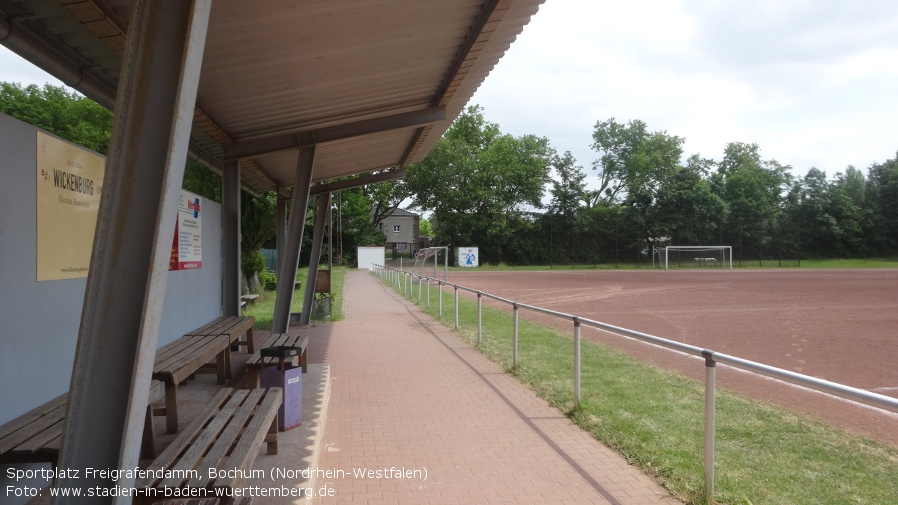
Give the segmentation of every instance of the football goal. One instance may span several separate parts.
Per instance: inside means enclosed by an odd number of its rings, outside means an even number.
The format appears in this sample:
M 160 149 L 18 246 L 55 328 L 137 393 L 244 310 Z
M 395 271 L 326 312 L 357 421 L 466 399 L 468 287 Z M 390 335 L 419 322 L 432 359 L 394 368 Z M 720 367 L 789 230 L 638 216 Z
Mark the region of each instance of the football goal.
M 732 260 L 732 246 L 668 246 L 664 248 L 664 269 L 677 268 L 727 268 L 732 269 L 733 265 Z
M 426 275 L 424 272 L 429 262 L 433 264 L 433 278 L 437 278 L 440 258 L 442 255 L 443 267 L 443 280 L 448 282 L 448 247 L 432 247 L 420 249 L 416 255 L 413 272 L 422 275 Z

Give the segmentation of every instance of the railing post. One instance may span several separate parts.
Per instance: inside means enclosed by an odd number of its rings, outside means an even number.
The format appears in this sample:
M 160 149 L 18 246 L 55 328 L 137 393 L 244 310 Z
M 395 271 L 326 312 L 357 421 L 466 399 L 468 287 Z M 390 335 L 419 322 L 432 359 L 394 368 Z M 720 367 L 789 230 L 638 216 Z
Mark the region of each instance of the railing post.
M 459 329 L 459 308 L 458 291 L 458 287 L 454 285 L 454 309 L 455 313 L 454 315 L 455 329 Z
M 519 326 L 519 308 L 517 303 L 513 303 L 513 369 L 517 369 L 518 365 L 518 348 Z
M 422 298 L 423 277 L 419 277 L 418 288 L 418 298 L 417 300 L 420 305 Z
M 430 278 L 428 278 L 427 281 L 426 305 L 429 310 L 430 307 Z
M 713 504 L 715 473 L 715 442 L 716 422 L 715 415 L 716 393 L 716 364 L 713 358 L 713 351 L 705 350 L 701 353 L 705 359 L 705 406 L 704 429 L 704 483 L 705 501 Z
M 480 345 L 482 341 L 482 295 L 478 290 L 477 295 L 477 344 Z
M 581 347 L 581 324 L 578 318 L 573 318 L 574 324 L 574 394 L 575 408 L 579 407 L 581 399 L 581 357 L 580 353 Z
M 443 315 L 442 292 L 442 282 L 437 280 L 438 284 L 438 315 L 440 320 L 442 320 Z

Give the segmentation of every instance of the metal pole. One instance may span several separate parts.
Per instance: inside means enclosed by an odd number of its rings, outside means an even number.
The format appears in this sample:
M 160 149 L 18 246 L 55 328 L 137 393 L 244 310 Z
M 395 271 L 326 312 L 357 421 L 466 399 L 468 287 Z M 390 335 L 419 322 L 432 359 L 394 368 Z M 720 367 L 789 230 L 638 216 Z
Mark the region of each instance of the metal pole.
M 428 278 L 427 281 L 427 286 L 426 301 L 426 305 L 429 310 L 430 306 L 430 278 Z
M 454 316 L 455 324 L 455 329 L 459 329 L 459 308 L 458 291 L 458 287 L 454 285 L 454 300 L 455 312 Z
M 438 309 L 439 319 L 442 319 L 443 313 L 442 292 L 442 282 L 438 281 Z
M 477 292 L 477 340 L 478 346 L 482 341 L 482 294 L 479 292 Z
M 517 369 L 518 364 L 519 320 L 519 307 L 515 302 L 513 305 L 513 368 Z
M 284 258 L 278 265 L 277 287 L 272 322 L 272 333 L 287 333 L 294 292 L 295 281 L 302 244 L 302 239 L 305 223 L 312 177 L 314 169 L 316 146 L 312 146 L 300 148 L 292 195 L 288 224 L 287 242 L 284 249 Z
M 575 406 L 579 407 L 581 399 L 581 357 L 580 353 L 581 347 L 581 325 L 579 319 L 574 318 L 574 394 Z
M 716 424 L 715 415 L 716 393 L 716 364 L 711 357 L 711 352 L 706 350 L 702 353 L 705 358 L 705 407 L 704 430 L 704 489 L 706 502 L 713 502 L 715 475 L 714 477 L 715 457 L 715 440 Z
M 211 5 L 211 1 L 175 2 L 140 0 L 130 3 L 131 17 L 123 55 L 103 189 L 86 285 L 60 447 L 58 468 L 72 469 L 137 467 L 142 433 L 164 299 L 179 200 Z M 95 476 L 69 474 L 58 477 L 53 484 L 57 489 L 80 488 L 81 498 L 55 497 L 52 503 L 102 504 L 131 502 L 131 497 L 85 496 L 88 489 L 99 488 L 103 493 L 117 486 L 133 488 L 135 477 L 124 476 L 117 483 Z
M 418 288 L 418 303 L 420 303 L 422 298 L 422 293 L 423 277 L 419 277 Z
M 224 162 L 222 174 L 221 194 L 222 198 L 222 269 L 224 278 L 222 284 L 222 301 L 223 315 L 232 316 L 237 316 L 241 315 L 240 297 L 241 293 L 241 271 L 240 218 L 241 214 L 240 205 L 240 168 L 237 160 Z
M 311 316 L 312 306 L 316 293 L 317 281 L 324 235 L 324 229 L 326 221 L 327 210 L 329 203 L 329 194 L 320 194 L 315 196 L 315 218 L 313 226 L 313 233 L 312 246 L 300 319 L 300 324 L 309 324 Z

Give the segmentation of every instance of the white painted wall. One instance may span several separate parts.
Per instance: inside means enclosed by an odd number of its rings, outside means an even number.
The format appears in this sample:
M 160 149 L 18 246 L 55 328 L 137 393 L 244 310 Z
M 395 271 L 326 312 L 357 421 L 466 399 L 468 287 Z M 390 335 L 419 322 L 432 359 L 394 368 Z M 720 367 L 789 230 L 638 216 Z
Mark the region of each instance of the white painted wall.
M 380 246 L 376 247 L 357 247 L 358 267 L 360 269 L 365 269 L 369 270 L 373 269 L 373 265 L 385 265 L 385 248 Z

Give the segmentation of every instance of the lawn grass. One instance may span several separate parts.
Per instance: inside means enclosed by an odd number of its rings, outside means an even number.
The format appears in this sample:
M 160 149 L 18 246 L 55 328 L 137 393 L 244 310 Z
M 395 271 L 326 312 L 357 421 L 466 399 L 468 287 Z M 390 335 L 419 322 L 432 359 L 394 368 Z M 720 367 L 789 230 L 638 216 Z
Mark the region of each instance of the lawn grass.
M 243 315 L 256 317 L 254 328 L 265 330 L 271 329 L 276 291 L 263 291 L 253 304 L 243 308 Z M 342 304 L 344 279 L 346 268 L 341 266 L 334 266 L 331 276 L 332 302 L 331 307 L 331 317 L 327 319 L 317 319 L 313 313 L 312 321 L 338 321 L 343 319 L 343 308 Z M 301 312 L 304 294 L 304 288 L 295 291 L 291 308 L 291 312 Z M 304 286 L 306 285 L 307 269 L 299 269 L 296 279 L 302 281 Z
M 483 307 L 483 337 L 478 349 L 535 390 L 552 405 L 567 413 L 577 424 L 655 478 L 676 496 L 688 503 L 703 503 L 703 383 L 653 366 L 591 342 L 582 342 L 581 405 L 576 409 L 573 400 L 573 326 L 567 333 L 522 320 L 519 326 L 519 368 L 512 370 L 512 312 Z M 824 424 L 800 414 L 719 390 L 717 403 L 715 504 L 898 504 L 898 450 Z M 476 346 L 476 301 L 460 297 L 459 317 L 461 337 Z M 443 323 L 452 328 L 455 324 L 452 290 L 443 293 Z M 422 294 L 420 306 L 437 319 L 439 293 L 434 285 L 430 293 L 430 307 L 426 307 L 427 293 Z M 410 299 L 418 301 L 417 288 Z

